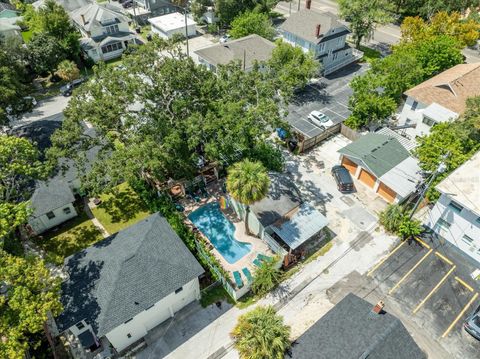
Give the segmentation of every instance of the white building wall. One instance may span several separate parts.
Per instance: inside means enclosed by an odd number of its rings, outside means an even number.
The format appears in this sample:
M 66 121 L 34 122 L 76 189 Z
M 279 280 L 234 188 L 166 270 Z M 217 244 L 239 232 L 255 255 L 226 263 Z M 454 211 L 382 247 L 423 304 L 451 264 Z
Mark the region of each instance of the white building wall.
M 183 26 L 173 30 L 165 31 L 160 27 L 157 26 L 153 24 L 151 24 L 151 32 L 160 36 L 161 38 L 168 39 L 172 38 L 175 34 L 179 34 L 180 35 L 185 36 L 185 27 Z M 188 37 L 195 36 L 196 34 L 196 26 L 194 25 L 191 25 L 187 26 L 187 35 Z
M 436 232 L 440 236 L 464 252 L 475 260 L 480 263 L 480 215 L 470 211 L 465 205 L 458 203 L 464 207 L 460 212 L 448 205 L 452 202 L 452 198 L 455 202 L 455 197 L 451 198 L 447 195 L 443 193 L 430 213 L 426 224 Z
M 53 212 L 55 216 L 54 218 L 50 219 L 45 215 L 47 214 L 35 218 L 31 218 L 28 223 L 36 234 L 40 234 L 45 231 L 49 229 L 59 225 L 68 220 L 77 216 L 78 215 L 72 203 L 71 203 L 59 208 L 55 209 Z M 63 209 L 70 208 L 70 213 L 65 213 Z
M 121 351 L 146 335 L 148 331 L 152 329 L 174 315 L 178 311 L 193 301 L 200 298 L 200 291 L 198 278 L 195 279 L 184 285 L 182 291 L 176 294 L 172 293 L 158 302 L 152 307 L 141 312 L 132 319 L 120 325 L 105 335 L 117 351 Z

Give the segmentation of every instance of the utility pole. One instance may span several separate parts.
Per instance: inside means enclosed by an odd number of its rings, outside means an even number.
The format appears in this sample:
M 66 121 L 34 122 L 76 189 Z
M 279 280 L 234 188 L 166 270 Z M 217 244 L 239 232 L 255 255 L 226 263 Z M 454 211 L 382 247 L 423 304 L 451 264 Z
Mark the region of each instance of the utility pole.
M 298 7 L 297 11 L 300 11 L 300 0 L 298 0 Z
M 431 185 L 433 181 L 438 175 L 442 173 L 446 170 L 446 166 L 445 161 L 448 157 L 450 155 L 449 151 L 443 158 L 441 162 L 439 164 L 434 172 L 433 172 L 431 177 L 424 189 L 422 191 L 411 212 L 409 216 L 410 221 L 411 220 L 415 212 Z
M 185 6 L 183 9 L 184 10 L 185 22 L 185 29 L 186 45 L 187 57 L 189 57 L 189 45 L 188 34 L 187 17 L 187 10 Z

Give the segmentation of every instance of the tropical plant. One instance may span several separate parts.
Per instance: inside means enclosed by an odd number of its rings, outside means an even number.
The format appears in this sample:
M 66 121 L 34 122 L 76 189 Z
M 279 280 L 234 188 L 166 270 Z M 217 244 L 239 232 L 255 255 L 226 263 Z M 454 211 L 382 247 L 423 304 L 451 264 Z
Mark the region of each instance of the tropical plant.
M 228 174 L 226 183 L 228 192 L 233 198 L 235 200 L 245 206 L 245 229 L 247 234 L 250 234 L 250 231 L 248 221 L 251 205 L 263 199 L 268 193 L 270 184 L 270 180 L 266 169 L 260 161 L 252 161 L 248 159 L 246 159 L 236 163 L 228 169 Z
M 70 82 L 78 78 L 80 73 L 79 69 L 78 68 L 74 62 L 69 60 L 63 60 L 58 66 L 56 73 L 59 77 L 66 81 Z
M 402 219 L 398 229 L 398 235 L 402 236 L 404 240 L 405 239 L 408 239 L 418 235 L 423 232 L 423 228 L 420 221 L 416 219 L 410 219 L 409 216 L 405 215 Z
M 252 287 L 251 287 L 254 294 L 260 295 L 264 295 L 272 289 L 279 283 L 281 276 L 281 271 L 277 267 L 277 260 L 268 260 L 262 262 L 260 266 L 256 269 L 254 273 Z
M 403 219 L 404 213 L 403 215 L 403 210 L 401 206 L 397 204 L 389 204 L 385 210 L 380 213 L 379 218 L 380 222 L 388 232 L 395 233 L 397 232 Z
M 238 351 L 241 359 L 283 359 L 286 351 L 290 346 L 290 327 L 284 324 L 282 317 L 276 313 L 275 309 L 271 306 L 260 306 L 239 317 L 238 322 L 231 334 L 235 347 Z

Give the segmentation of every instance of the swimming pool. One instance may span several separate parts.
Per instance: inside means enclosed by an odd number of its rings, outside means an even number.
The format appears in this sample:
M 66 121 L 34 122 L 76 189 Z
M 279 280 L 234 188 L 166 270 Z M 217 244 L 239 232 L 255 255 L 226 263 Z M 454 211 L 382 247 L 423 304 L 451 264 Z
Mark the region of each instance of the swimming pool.
M 217 202 L 212 202 L 201 207 L 191 213 L 188 217 L 195 225 L 209 240 L 228 263 L 233 264 L 243 257 L 251 251 L 251 244 L 237 241 L 234 236 L 235 227 L 224 215 L 221 211 Z

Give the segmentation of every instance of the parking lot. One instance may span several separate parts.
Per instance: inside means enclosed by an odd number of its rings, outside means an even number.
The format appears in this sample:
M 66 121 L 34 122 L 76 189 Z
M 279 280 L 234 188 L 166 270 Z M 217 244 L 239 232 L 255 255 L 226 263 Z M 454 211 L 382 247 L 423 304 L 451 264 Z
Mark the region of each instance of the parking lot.
M 410 242 L 401 242 L 381 261 L 374 266 L 367 275 L 374 286 L 381 294 L 388 307 L 397 305 L 405 319 L 414 321 L 428 335 L 436 341 L 455 358 L 478 358 L 480 351 L 480 343 L 463 330 L 462 326 L 464 321 L 479 304 L 478 283 L 474 282 L 461 268 L 440 246 L 432 242 L 426 242 L 420 239 Z
M 307 117 L 310 112 L 316 110 L 323 112 L 335 123 L 343 122 L 350 114 L 348 107 L 348 101 L 352 91 L 349 85 L 351 80 L 356 76 L 360 75 L 368 69 L 368 65 L 364 64 L 352 64 L 341 70 L 334 73 L 326 78 L 324 77 L 306 86 L 303 90 L 298 92 L 295 97 L 288 106 L 287 122 L 299 132 L 308 137 L 314 137 L 317 133 L 318 128 L 307 120 Z

